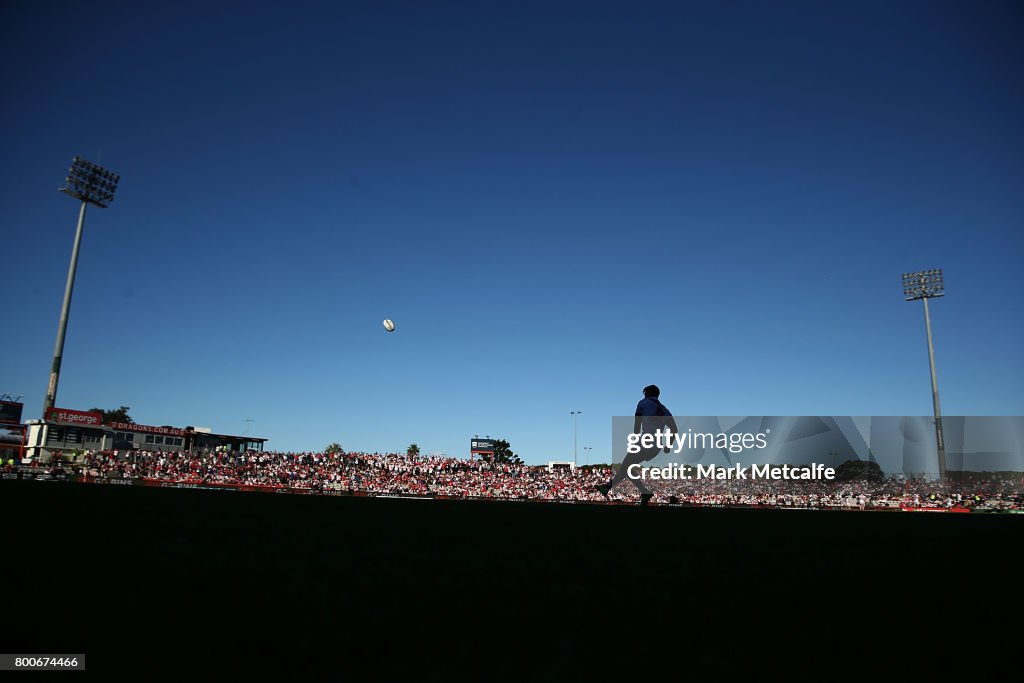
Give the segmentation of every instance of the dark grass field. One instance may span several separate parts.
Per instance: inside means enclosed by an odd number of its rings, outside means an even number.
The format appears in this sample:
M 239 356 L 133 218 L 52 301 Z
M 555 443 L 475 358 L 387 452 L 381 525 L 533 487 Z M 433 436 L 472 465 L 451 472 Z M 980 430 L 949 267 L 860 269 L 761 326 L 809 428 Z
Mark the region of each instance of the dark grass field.
M 383 676 L 560 678 L 606 666 L 653 679 L 656 661 L 688 672 L 699 666 L 727 677 L 739 667 L 789 670 L 793 667 L 877 667 L 881 661 L 913 665 L 976 657 L 992 662 L 1017 655 L 1021 634 L 1023 516 L 708 509 L 350 498 L 0 481 L 0 509 L 3 515 L 1 636 L 5 652 L 85 652 L 89 670 L 144 674 L 158 672 L 228 675 L 289 671 L 302 678 L 371 671 Z

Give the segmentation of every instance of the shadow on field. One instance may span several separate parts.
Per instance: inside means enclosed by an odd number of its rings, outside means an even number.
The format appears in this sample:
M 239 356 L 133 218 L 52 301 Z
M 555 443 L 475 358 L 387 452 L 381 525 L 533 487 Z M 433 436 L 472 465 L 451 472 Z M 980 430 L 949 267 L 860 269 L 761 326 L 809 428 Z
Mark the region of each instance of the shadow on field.
M 908 635 L 925 628 L 938 637 L 992 623 L 1020 605 L 1020 587 L 1010 549 L 1020 546 L 1023 519 L 1017 516 L 743 510 L 351 498 L 157 489 L 17 481 L 0 483 L 4 529 L 2 634 L 5 652 L 85 652 L 90 671 L 230 673 L 288 671 L 301 675 L 370 671 L 395 675 L 426 674 L 549 678 L 606 665 L 645 670 L 656 663 L 712 666 L 725 674 L 743 663 L 763 668 L 813 659 L 825 667 L 870 657 L 908 658 L 913 652 Z M 986 641 L 998 652 L 999 632 Z

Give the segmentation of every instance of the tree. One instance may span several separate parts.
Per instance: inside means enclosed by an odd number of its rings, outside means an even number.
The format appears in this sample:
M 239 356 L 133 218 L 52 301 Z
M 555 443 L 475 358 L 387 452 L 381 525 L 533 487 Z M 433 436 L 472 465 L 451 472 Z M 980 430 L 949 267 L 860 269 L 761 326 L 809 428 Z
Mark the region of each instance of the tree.
M 102 420 L 103 424 L 109 424 L 112 422 L 119 422 L 133 424 L 134 420 L 128 414 L 130 407 L 126 406 L 122 406 L 115 410 L 107 410 L 100 408 L 93 408 L 89 411 L 102 413 Z
M 520 457 L 512 452 L 509 442 L 505 440 L 498 440 L 494 442 L 494 454 L 487 459 L 487 461 L 498 464 L 523 465 L 523 462 Z
M 324 449 L 324 453 L 328 455 L 343 454 L 344 452 L 340 444 L 336 442 L 333 442 Z
M 836 467 L 835 478 L 839 481 L 846 481 L 854 479 L 866 479 L 870 481 L 881 481 L 884 477 L 884 473 L 876 462 L 860 460 L 849 460 Z
M 420 450 L 417 444 L 413 443 L 408 447 L 407 452 L 407 456 L 417 456 L 420 454 Z

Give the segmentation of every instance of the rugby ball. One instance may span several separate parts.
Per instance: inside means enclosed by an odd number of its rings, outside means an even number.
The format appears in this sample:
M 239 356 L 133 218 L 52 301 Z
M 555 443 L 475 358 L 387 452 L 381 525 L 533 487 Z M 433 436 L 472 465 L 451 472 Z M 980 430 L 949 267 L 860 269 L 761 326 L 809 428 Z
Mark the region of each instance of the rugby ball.
M 384 319 L 383 324 L 384 328 L 389 332 L 393 332 L 395 329 L 395 325 L 393 321 L 389 319 Z

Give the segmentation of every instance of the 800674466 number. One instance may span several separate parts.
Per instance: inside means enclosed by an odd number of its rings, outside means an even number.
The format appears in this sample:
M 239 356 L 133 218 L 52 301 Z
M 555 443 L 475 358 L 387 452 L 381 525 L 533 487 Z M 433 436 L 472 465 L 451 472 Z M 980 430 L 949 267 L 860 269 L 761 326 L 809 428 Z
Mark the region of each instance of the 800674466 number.
M 85 670 L 85 665 L 84 655 L 31 655 L 8 654 L 0 656 L 0 670 Z

